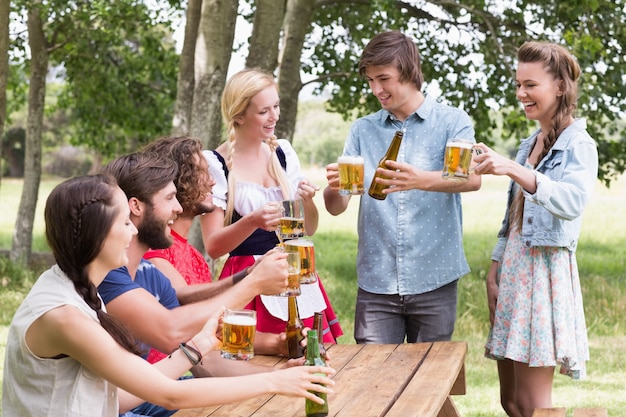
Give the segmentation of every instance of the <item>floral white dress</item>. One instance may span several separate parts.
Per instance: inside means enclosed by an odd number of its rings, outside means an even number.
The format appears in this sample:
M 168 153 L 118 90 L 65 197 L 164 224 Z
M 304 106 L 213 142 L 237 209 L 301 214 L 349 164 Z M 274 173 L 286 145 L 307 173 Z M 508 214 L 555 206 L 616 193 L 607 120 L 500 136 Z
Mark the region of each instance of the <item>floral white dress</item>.
M 585 362 L 590 359 L 580 283 L 575 253 L 566 248 L 554 247 L 526 247 L 516 227 L 511 227 L 499 274 L 499 290 L 494 325 L 490 332 L 486 346 L 486 356 L 493 359 L 509 359 L 527 364 L 532 367 L 561 366 L 560 372 L 575 379 L 584 378 L 586 369 Z

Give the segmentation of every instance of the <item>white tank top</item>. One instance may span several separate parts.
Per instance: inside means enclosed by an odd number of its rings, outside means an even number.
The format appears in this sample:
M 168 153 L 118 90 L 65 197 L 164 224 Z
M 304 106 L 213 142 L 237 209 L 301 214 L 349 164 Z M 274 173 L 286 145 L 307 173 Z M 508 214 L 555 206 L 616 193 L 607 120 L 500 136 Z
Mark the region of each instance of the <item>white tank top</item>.
M 90 371 L 73 358 L 51 359 L 37 357 L 30 351 L 25 342 L 26 331 L 35 320 L 48 311 L 63 305 L 71 305 L 98 322 L 96 313 L 90 308 L 76 291 L 72 283 L 56 264 L 40 276 L 15 314 L 8 333 L 5 356 L 2 396 L 2 417 L 118 417 L 117 387 Z

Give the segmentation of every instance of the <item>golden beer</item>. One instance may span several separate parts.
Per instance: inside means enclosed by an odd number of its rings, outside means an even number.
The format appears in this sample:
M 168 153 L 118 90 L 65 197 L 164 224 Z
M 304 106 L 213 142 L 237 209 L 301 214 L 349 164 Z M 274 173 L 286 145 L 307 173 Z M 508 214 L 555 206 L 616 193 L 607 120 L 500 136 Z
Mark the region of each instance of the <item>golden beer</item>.
M 279 223 L 278 232 L 283 241 L 287 239 L 292 239 L 304 236 L 304 218 L 287 217 L 279 218 Z
M 298 251 L 292 251 L 286 250 L 287 256 L 286 260 L 288 264 L 288 283 L 287 288 L 285 291 L 278 294 L 280 296 L 296 296 L 301 294 L 300 285 L 300 257 Z
M 339 188 L 339 195 L 360 195 L 364 194 L 364 161 L 362 157 L 358 156 L 342 156 L 338 158 L 339 180 L 340 183 Z
M 448 142 L 446 146 L 444 158 L 444 166 L 442 174 L 443 178 L 450 180 L 464 181 L 467 180 L 470 174 L 470 166 L 472 158 L 472 150 L 473 144 L 468 141 L 453 141 Z
M 300 256 L 300 284 L 306 284 L 315 283 L 317 280 L 317 275 L 315 271 L 315 264 L 314 245 L 312 241 L 307 239 L 296 239 L 285 241 L 284 244 L 285 250 L 290 251 L 297 251 Z
M 254 357 L 254 341 L 256 329 L 256 312 L 252 310 L 229 310 L 227 309 L 224 314 L 223 325 L 223 335 L 221 356 L 225 358 L 237 360 L 248 360 Z

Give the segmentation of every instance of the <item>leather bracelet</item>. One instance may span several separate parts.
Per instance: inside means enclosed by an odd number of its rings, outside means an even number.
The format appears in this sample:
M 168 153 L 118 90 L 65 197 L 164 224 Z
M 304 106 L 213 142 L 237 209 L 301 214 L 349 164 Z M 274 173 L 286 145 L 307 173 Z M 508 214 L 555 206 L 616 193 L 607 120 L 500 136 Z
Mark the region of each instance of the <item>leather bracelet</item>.
M 189 360 L 193 366 L 195 366 L 199 364 L 202 364 L 202 355 L 199 351 L 183 342 L 184 343 L 180 343 L 179 348 L 185 355 Z M 192 353 L 196 355 L 196 357 L 193 356 Z
M 245 269 L 234 274 L 232 278 L 233 280 L 233 285 L 236 284 L 244 279 L 248 274 L 249 268 L 245 268 Z

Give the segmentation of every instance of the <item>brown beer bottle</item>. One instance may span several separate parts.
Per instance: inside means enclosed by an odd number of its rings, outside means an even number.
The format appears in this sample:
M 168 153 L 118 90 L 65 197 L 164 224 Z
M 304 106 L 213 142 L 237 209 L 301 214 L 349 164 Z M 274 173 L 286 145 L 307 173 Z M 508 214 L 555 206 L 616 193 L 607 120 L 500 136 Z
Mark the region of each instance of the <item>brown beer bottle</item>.
M 317 311 L 314 315 L 313 328 L 312 330 L 316 330 L 318 335 L 319 348 L 321 358 L 325 358 L 326 354 L 325 347 L 323 341 L 323 326 L 322 313 Z
M 320 343 L 319 343 L 316 330 L 309 330 L 307 333 L 307 344 L 305 366 L 325 366 L 325 361 L 320 355 L 319 349 Z M 328 415 L 329 411 L 326 393 L 314 392 L 314 394 L 324 400 L 324 404 L 319 404 L 307 399 L 305 401 L 305 413 L 307 417 L 324 417 Z
M 403 136 L 403 131 L 397 130 L 387 151 L 380 161 L 377 167 L 386 168 L 385 161 L 390 160 L 396 161 L 400 147 Z M 388 196 L 381 191 L 385 189 L 389 187 L 388 186 L 376 182 L 376 178 L 386 178 L 378 173 L 375 173 L 370 186 L 368 193 L 371 197 L 379 200 L 383 200 Z
M 296 296 L 288 296 L 288 320 L 286 328 L 288 355 L 289 360 L 304 356 L 304 347 L 300 344 L 304 337 L 302 334 L 303 327 L 303 323 L 300 319 L 297 304 Z

